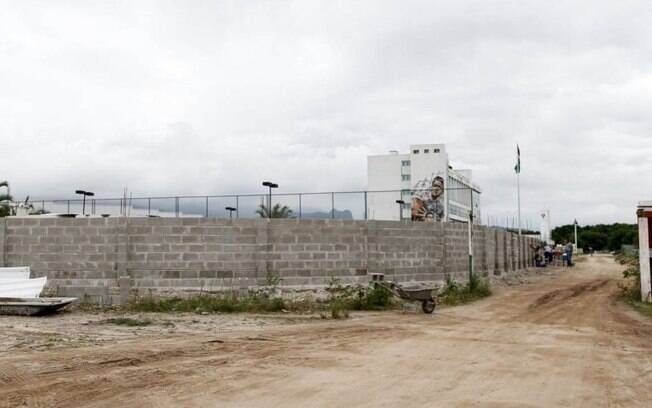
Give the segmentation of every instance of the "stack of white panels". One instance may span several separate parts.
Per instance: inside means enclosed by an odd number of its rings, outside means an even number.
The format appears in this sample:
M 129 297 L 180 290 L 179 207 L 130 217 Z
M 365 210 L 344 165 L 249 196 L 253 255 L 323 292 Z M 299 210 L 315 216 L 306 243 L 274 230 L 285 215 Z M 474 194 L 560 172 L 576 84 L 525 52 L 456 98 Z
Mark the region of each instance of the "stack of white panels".
M 0 297 L 19 298 L 38 298 L 44 287 L 47 282 L 47 277 L 43 277 L 30 279 L 30 267 L 8 267 L 6 268 L 0 268 Z

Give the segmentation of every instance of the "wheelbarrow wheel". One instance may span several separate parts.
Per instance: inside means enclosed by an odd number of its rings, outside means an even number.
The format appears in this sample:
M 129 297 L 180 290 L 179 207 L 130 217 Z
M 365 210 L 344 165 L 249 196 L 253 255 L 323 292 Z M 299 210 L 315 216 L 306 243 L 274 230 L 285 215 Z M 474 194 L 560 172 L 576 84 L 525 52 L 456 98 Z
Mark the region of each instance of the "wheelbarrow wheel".
M 428 314 L 432 314 L 435 309 L 436 304 L 433 298 L 429 299 L 422 302 L 422 309 L 424 313 Z

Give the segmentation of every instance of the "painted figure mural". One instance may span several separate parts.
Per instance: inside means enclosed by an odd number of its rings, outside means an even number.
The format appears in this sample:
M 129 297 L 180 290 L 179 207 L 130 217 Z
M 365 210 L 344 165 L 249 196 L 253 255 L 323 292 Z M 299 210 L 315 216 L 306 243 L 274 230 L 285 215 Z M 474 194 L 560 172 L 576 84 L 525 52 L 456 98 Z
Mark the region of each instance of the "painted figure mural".
M 444 221 L 445 214 L 444 195 L 445 187 L 444 180 L 441 176 L 437 176 L 430 179 L 425 179 L 418 182 L 412 194 L 412 204 L 411 217 L 412 221 L 440 222 Z

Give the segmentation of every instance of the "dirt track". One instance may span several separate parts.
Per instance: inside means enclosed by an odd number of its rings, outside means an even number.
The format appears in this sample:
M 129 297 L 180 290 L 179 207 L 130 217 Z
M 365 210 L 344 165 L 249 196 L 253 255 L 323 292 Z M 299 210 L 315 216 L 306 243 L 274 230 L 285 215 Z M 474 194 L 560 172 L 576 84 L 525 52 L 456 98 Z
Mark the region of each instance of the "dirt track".
M 119 407 L 134 406 L 269 407 L 488 406 L 492 407 L 609 406 L 650 406 L 649 387 L 652 380 L 652 324 L 610 298 L 623 270 L 608 257 L 593 257 L 559 274 L 538 279 L 536 283 L 501 289 L 492 298 L 467 306 L 437 310 L 434 315 L 392 313 L 364 314 L 347 321 L 276 324 L 223 331 L 197 330 L 154 335 L 115 337 L 110 342 L 64 346 L 47 351 L 16 349 L 0 352 L 0 403 L 9 406 L 62 406 Z

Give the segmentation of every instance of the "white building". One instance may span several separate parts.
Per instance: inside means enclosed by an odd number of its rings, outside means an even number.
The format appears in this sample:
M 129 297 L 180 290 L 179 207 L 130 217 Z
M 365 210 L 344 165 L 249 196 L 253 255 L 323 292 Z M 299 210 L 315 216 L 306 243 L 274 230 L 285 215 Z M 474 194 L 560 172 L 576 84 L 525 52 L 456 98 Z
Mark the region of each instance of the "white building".
M 449 158 L 444 144 L 419 144 L 410 146 L 410 153 L 402 154 L 392 150 L 389 154 L 368 156 L 368 215 L 370 219 L 389 220 L 409 219 L 417 221 L 445 221 L 468 222 L 470 211 L 473 206 L 474 221 L 480 223 L 480 188 L 473 183 L 471 170 L 454 170 L 449 162 Z M 403 199 L 404 206 L 395 202 Z

